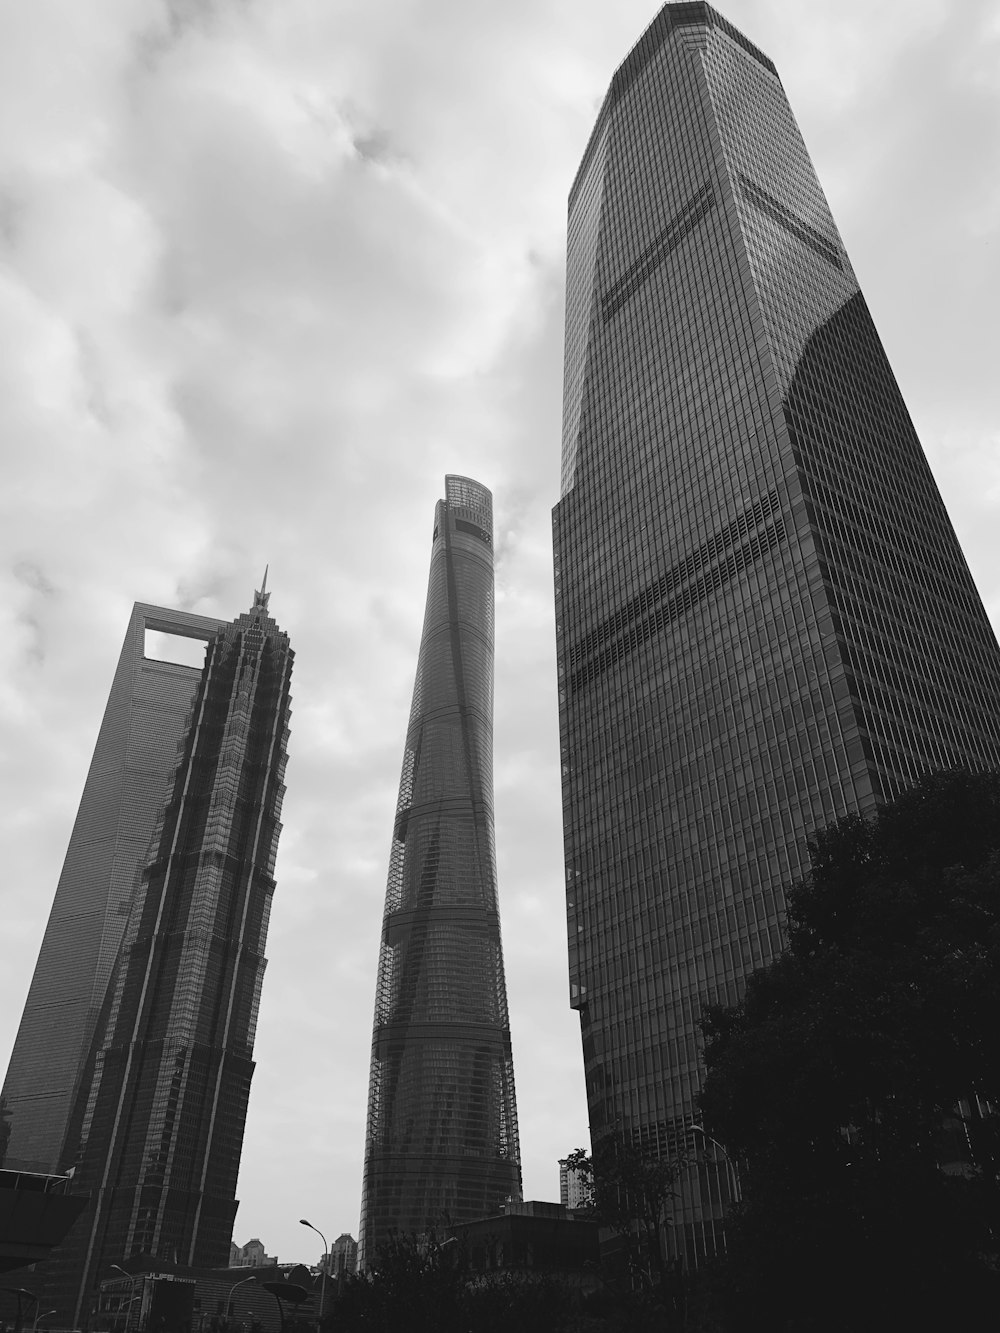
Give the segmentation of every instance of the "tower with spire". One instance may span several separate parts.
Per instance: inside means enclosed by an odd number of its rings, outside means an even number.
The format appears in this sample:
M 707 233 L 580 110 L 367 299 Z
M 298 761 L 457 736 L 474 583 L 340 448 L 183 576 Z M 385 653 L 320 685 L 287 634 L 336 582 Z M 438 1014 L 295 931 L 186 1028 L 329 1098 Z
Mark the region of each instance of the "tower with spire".
M 270 595 L 266 590 L 269 565 L 266 565 L 260 589 L 254 591 L 254 598 L 250 612 L 255 612 L 259 611 L 265 614 L 267 614 Z
M 80 1326 L 96 1283 L 115 1264 L 139 1253 L 194 1266 L 223 1266 L 228 1262 L 243 1134 L 253 1068 L 253 1049 L 284 787 L 293 654 L 287 637 L 269 615 L 266 575 L 248 610 L 211 637 L 170 782 L 135 883 L 128 918 L 72 1110 L 60 1165 L 75 1169 L 74 1187 L 91 1195 L 86 1211 L 53 1261 L 45 1296 L 68 1326 Z

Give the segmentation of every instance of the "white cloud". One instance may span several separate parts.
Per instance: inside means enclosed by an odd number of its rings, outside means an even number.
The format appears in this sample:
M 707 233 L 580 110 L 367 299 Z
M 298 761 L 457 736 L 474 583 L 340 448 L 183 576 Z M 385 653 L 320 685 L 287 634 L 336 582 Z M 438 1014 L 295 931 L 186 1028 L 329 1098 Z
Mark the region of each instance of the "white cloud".
M 386 856 L 421 621 L 433 510 L 446 470 L 472 474 L 494 487 L 498 528 L 497 805 L 502 907 L 527 1194 L 554 1198 L 557 1157 L 587 1140 L 578 1030 L 567 1004 L 548 517 L 558 478 L 565 195 L 611 74 L 655 9 L 637 0 L 513 0 L 505 6 L 459 0 L 246 0 L 214 3 L 36 0 L 0 21 L 0 422 L 5 447 L 0 712 L 6 870 L 1 1062 L 15 1028 L 132 600 L 164 602 L 230 618 L 243 608 L 269 560 L 274 610 L 297 648 L 288 788 L 237 1226 L 286 1258 L 314 1255 L 297 1218 L 356 1233 L 373 992 Z M 959 528 L 975 535 L 974 569 L 996 606 L 995 505 L 979 484 L 996 418 L 997 34 L 984 3 L 956 20 L 942 0 L 886 4 L 733 0 L 726 14 L 777 61 L 916 418 L 941 466 Z

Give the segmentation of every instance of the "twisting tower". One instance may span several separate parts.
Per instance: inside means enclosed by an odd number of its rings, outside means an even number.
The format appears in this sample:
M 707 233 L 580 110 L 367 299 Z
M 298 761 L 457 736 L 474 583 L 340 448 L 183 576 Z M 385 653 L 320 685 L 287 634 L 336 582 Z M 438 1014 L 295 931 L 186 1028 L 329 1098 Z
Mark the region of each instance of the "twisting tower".
M 390 1231 L 420 1233 L 437 1224 L 486 1216 L 509 1198 L 520 1199 L 520 1169 L 514 1085 L 499 921 L 494 842 L 492 755 L 494 608 L 492 496 L 486 488 L 465 477 L 447 476 L 445 498 L 436 505 L 428 594 L 391 848 L 376 994 L 361 1225 L 361 1263 L 369 1262 Z

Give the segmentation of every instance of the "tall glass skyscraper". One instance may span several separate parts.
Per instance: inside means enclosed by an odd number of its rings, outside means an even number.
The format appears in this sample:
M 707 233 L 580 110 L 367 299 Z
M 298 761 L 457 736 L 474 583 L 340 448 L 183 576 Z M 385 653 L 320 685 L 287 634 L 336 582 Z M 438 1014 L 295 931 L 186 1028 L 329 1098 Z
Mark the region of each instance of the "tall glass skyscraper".
M 449 1221 L 462 1222 L 497 1212 L 504 1201 L 521 1197 L 519 1150 L 510 1037 L 500 931 L 494 841 L 493 758 L 494 583 L 492 498 L 488 489 L 465 477 L 447 476 L 445 498 L 436 505 L 428 593 L 392 839 L 376 993 L 360 1239 L 360 1264 L 370 1264 L 389 1232 L 420 1233 Z
M 250 610 L 213 633 L 144 858 L 134 882 L 125 925 L 70 1114 L 61 1166 L 76 1169 L 74 1189 L 90 1196 L 84 1213 L 45 1270 L 45 1295 L 69 1326 L 80 1327 L 96 1282 L 115 1264 L 138 1251 L 181 1264 L 221 1268 L 227 1264 L 236 1208 L 236 1188 L 253 1063 L 252 1059 L 284 785 L 292 660 L 288 639 L 267 613 L 268 594 L 261 589 Z
M 3 1096 L 12 1118 L 6 1165 L 49 1173 L 58 1169 L 72 1105 L 126 923 L 134 889 L 177 757 L 201 669 L 145 656 L 148 630 L 207 641 L 221 624 L 213 619 L 145 604 L 134 605 L 4 1084 Z
M 808 835 L 845 812 L 868 811 L 930 768 L 1000 764 L 1000 653 L 771 61 L 706 3 L 665 5 L 614 76 L 570 194 L 562 494 L 553 514 L 571 1003 L 580 1014 L 592 1135 L 617 1131 L 658 1153 L 707 1149 L 693 1127 L 700 1078 L 698 1021 L 705 1002 L 736 1002 L 746 976 L 782 949 L 784 889 L 805 872 Z M 687 1173 L 674 1234 L 691 1259 L 716 1248 L 728 1190 L 725 1162 Z

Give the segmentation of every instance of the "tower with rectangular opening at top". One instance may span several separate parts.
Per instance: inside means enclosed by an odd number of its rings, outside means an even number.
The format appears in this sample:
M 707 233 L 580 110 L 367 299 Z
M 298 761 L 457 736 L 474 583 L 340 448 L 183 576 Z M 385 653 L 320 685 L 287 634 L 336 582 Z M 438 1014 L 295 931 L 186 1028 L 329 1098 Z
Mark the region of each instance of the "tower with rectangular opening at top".
M 68 1120 L 60 1165 L 75 1170 L 73 1190 L 90 1195 L 82 1217 L 46 1267 L 44 1295 L 68 1326 L 77 1328 L 88 1314 L 97 1281 L 136 1253 L 195 1267 L 223 1267 L 228 1263 L 263 973 L 284 787 L 293 656 L 288 638 L 268 613 L 269 595 L 261 588 L 248 611 L 213 631 L 180 734 L 179 743 L 132 887 L 125 926 L 110 972 Z
M 202 669 L 146 657 L 149 631 L 205 643 L 220 626 L 214 619 L 137 602 L 131 616 L 4 1083 L 3 1096 L 11 1131 L 5 1158 L 7 1166 L 44 1172 L 57 1171 L 73 1102 L 135 890 L 135 882 L 165 796 Z

